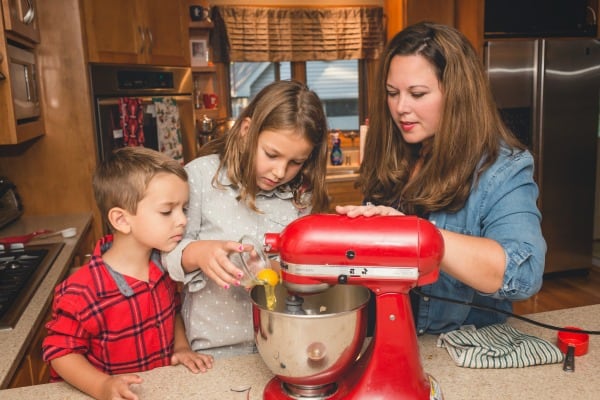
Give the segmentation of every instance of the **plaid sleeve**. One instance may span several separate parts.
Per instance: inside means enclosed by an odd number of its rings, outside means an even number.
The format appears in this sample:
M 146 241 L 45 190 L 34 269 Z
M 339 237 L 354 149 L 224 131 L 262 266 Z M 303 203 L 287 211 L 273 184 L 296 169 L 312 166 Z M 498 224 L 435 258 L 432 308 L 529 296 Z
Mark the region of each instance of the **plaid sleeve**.
M 90 334 L 86 330 L 78 318 L 78 305 L 80 308 L 83 299 L 78 296 L 67 293 L 67 287 L 63 284 L 56 288 L 52 310 L 52 319 L 45 325 L 48 331 L 47 335 L 42 344 L 42 350 L 43 360 L 47 362 L 53 359 L 72 353 L 76 353 L 83 354 L 87 352 L 90 344 Z

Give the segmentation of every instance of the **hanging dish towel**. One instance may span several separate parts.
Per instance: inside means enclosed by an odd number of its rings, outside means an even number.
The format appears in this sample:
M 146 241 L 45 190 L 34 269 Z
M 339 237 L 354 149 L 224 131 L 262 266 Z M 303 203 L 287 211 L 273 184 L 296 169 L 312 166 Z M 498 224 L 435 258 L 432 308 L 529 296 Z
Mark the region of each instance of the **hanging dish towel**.
M 473 368 L 507 368 L 524 367 L 536 365 L 558 363 L 563 360 L 563 355 L 557 346 L 545 340 L 521 332 L 506 324 L 498 324 L 476 329 L 462 329 L 440 334 L 437 345 L 446 348 L 454 362 L 460 367 Z
M 153 98 L 153 102 L 155 107 L 157 127 L 158 150 L 183 163 L 183 152 L 181 136 L 181 125 L 178 108 L 175 99 L 171 97 L 164 97 L 162 98 Z
M 124 146 L 144 146 L 145 139 L 143 129 L 143 111 L 142 100 L 138 98 L 128 97 L 119 98 L 118 102 L 120 117 L 120 126 L 122 130 Z

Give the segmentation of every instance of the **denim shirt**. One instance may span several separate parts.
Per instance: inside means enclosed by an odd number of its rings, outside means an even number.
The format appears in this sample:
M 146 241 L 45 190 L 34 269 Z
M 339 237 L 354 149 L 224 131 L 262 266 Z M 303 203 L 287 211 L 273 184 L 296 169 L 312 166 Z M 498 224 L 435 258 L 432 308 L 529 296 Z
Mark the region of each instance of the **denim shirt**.
M 501 288 L 496 293 L 481 293 L 441 271 L 439 278 L 435 283 L 421 287 L 421 291 L 428 294 L 500 309 L 512 312 L 512 301 L 526 299 L 538 292 L 541 287 L 545 260 L 546 244 L 541 231 L 541 214 L 537 207 L 538 188 L 533 179 L 534 157 L 527 151 L 516 151 L 512 153 L 508 148 L 502 147 L 498 159 L 479 178 L 475 183 L 463 208 L 455 213 L 436 212 L 429 215 L 429 220 L 441 229 L 473 236 L 490 238 L 498 242 L 504 250 L 506 258 L 505 271 Z M 447 332 L 465 325 L 485 326 L 506 321 L 506 315 L 461 304 L 451 303 L 426 297 L 419 298 L 415 321 L 418 334 Z

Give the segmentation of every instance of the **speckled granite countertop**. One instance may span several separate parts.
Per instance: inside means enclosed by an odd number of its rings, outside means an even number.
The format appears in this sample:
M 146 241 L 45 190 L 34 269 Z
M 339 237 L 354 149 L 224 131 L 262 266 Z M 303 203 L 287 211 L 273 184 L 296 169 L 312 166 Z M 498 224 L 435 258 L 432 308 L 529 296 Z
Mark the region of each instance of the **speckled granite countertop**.
M 7 386 L 34 334 L 33 328 L 40 324 L 44 316 L 43 311 L 51 300 L 53 290 L 56 285 L 66 273 L 75 252 L 79 244 L 83 234 L 88 228 L 91 222 L 91 214 L 75 214 L 73 215 L 39 216 L 32 216 L 24 217 L 0 231 L 0 237 L 21 235 L 41 229 L 58 230 L 73 227 L 77 228 L 77 236 L 65 239 L 61 236 L 55 236 L 44 239 L 36 239 L 32 244 L 54 243 L 62 241 L 64 245 L 40 285 L 13 329 L 9 330 L 0 330 L 0 347 L 2 351 L 0 355 L 0 389 Z M 0 394 L 0 398 L 4 398 L 3 394 Z
M 455 366 L 445 349 L 436 347 L 437 336 L 426 335 L 419 338 L 420 353 L 425 371 L 435 377 L 440 385 L 446 400 L 491 399 L 597 399 L 600 387 L 600 337 L 591 334 L 588 354 L 576 358 L 576 369 L 574 373 L 563 372 L 561 363 L 517 369 L 466 369 Z M 218 400 L 229 399 L 261 399 L 263 388 L 272 376 L 258 354 L 217 361 L 213 369 L 205 374 L 194 375 L 181 366 L 160 368 L 140 374 L 145 380 L 136 390 L 143 400 L 188 399 Z M 558 326 L 575 325 L 588 330 L 600 330 L 600 305 L 595 305 L 530 315 L 537 321 Z M 0 396 L 3 400 L 42 399 L 52 400 L 67 399 L 87 399 L 89 398 L 63 382 L 1 391 Z M 514 318 L 509 323 L 521 331 L 555 342 L 556 331 L 535 326 Z M 248 398 L 230 389 L 251 386 Z

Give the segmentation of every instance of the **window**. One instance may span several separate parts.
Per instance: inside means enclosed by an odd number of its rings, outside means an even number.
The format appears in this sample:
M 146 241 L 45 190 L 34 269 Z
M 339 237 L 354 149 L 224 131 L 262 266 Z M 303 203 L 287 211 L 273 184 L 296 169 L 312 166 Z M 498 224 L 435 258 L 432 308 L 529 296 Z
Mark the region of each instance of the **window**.
M 289 62 L 276 63 L 270 62 L 230 62 L 231 114 L 233 118 L 237 118 L 241 112 L 261 89 L 273 81 L 291 79 L 291 71 Z
M 311 61 L 304 63 L 306 74 L 306 83 L 322 100 L 330 129 L 351 130 L 359 129 L 359 117 L 358 60 L 338 60 L 336 61 Z M 295 79 L 302 80 L 301 78 L 292 76 L 290 62 L 273 63 L 265 62 L 230 62 L 231 114 L 235 119 L 258 92 L 269 83 L 278 80 Z
M 334 61 L 310 61 L 306 63 L 306 67 L 307 85 L 318 94 L 324 105 L 325 111 L 330 129 L 343 130 L 357 130 L 359 127 L 359 87 L 358 60 L 338 60 Z
M 223 55 L 223 62 L 229 62 L 232 105 L 232 116 L 238 116 L 240 111 L 263 86 L 275 80 L 292 78 L 304 82 L 320 96 L 323 102 L 331 129 L 358 129 L 360 119 L 366 118 L 368 78 L 373 75 L 373 65 L 383 51 L 384 35 L 383 7 L 336 7 L 326 8 L 294 7 L 252 7 L 223 5 L 214 8 L 215 37 L 225 38 L 218 52 Z

